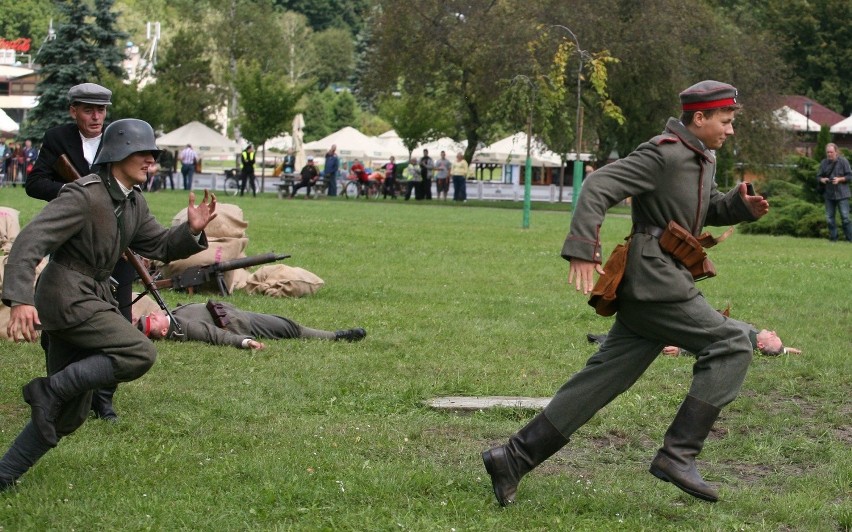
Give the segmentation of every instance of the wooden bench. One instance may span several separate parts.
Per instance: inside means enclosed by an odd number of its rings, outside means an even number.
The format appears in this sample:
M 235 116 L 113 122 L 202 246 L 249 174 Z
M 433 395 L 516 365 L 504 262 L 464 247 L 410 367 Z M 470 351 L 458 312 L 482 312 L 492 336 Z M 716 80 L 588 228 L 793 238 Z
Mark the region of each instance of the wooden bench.
M 278 198 L 283 199 L 291 195 L 295 185 L 301 181 L 301 178 L 296 179 L 295 175 L 282 175 L 283 177 L 276 183 Z M 315 195 L 325 194 L 327 191 L 328 183 L 325 179 L 321 178 L 312 187 Z

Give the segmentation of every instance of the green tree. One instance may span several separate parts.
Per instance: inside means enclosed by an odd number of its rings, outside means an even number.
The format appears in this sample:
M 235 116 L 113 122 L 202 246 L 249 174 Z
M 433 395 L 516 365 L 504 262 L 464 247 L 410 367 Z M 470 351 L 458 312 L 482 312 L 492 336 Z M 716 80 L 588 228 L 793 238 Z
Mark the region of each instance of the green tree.
M 354 67 L 354 44 L 351 34 L 343 28 L 331 28 L 314 34 L 312 41 L 317 59 L 314 75 L 321 90 L 334 83 L 347 82 L 352 74 Z
M 821 161 L 825 156 L 825 151 L 826 147 L 831 141 L 831 135 L 829 126 L 823 125 L 817 137 L 816 145 L 812 154 L 812 157 L 817 161 Z
M 264 144 L 267 140 L 283 133 L 288 130 L 296 114 L 296 105 L 304 92 L 305 88 L 291 85 L 285 80 L 265 75 L 259 65 L 255 61 L 239 66 L 236 82 L 236 86 L 240 96 L 240 105 L 239 126 L 244 137 L 257 146 Z
M 321 139 L 334 131 L 331 125 L 331 108 L 335 98 L 335 94 L 332 89 L 328 88 L 322 91 L 314 91 L 307 96 L 307 101 L 304 107 L 304 112 L 305 126 L 303 130 L 304 136 L 304 141 L 309 142 Z
M 19 38 L 31 38 L 31 48 L 29 52 L 34 57 L 47 36 L 51 21 L 59 17 L 60 13 L 52 0 L 17 0 L 4 2 L 0 11 L 0 36 L 11 40 Z M 22 59 L 25 63 L 27 59 Z
M 114 11 L 115 0 L 94 0 L 94 22 L 92 30 L 93 43 L 100 56 L 98 60 L 99 65 L 108 72 L 115 76 L 124 77 L 123 61 L 125 56 L 119 42 L 127 39 L 128 34 L 117 29 L 117 21 L 120 13 Z
M 212 79 L 211 62 L 207 55 L 203 36 L 192 28 L 182 28 L 171 40 L 165 50 L 157 67 L 157 82 L 143 89 L 145 96 L 140 97 L 146 102 L 150 91 L 154 96 L 159 95 L 159 100 L 166 103 L 167 111 L 160 116 L 157 121 L 152 123 L 157 130 L 170 131 L 191 121 L 199 121 L 210 126 L 214 126 L 214 116 L 221 103 L 221 92 L 211 84 Z
M 512 79 L 517 73 L 527 73 L 526 48 L 537 28 L 529 5 L 516 2 L 496 2 L 492 0 L 473 0 L 462 3 L 451 3 L 440 0 L 421 0 L 414 3 L 378 0 L 375 21 L 370 24 L 375 42 L 361 58 L 367 63 L 365 68 L 358 67 L 358 75 L 370 82 L 358 85 L 359 97 L 368 100 L 398 90 L 400 81 L 404 91 L 414 96 L 440 93 L 447 99 L 442 102 L 448 112 L 453 113 L 468 145 L 466 156 L 469 160 L 481 139 L 490 140 L 495 123 L 490 115 L 496 111 L 503 86 L 497 81 Z M 481 45 L 484 37 L 488 36 L 488 46 Z
M 331 28 L 348 28 L 351 34 L 356 34 L 361 28 L 363 21 L 363 12 L 368 8 L 369 0 L 275 0 L 275 5 L 287 10 L 293 11 L 304 15 L 309 21 L 310 27 L 317 31 L 321 31 Z
M 435 123 L 434 118 L 437 113 L 438 104 L 434 100 L 422 98 L 403 92 L 399 95 L 388 95 L 381 102 L 379 107 L 381 116 L 386 117 L 410 153 L 417 146 L 440 136 L 439 131 L 435 129 Z
M 69 121 L 67 91 L 71 87 L 80 83 L 98 81 L 98 61 L 100 54 L 93 43 L 92 34 L 92 27 L 88 22 L 91 12 L 85 3 L 72 0 L 57 0 L 56 5 L 63 20 L 57 24 L 55 39 L 45 42 L 36 60 L 41 64 L 41 80 L 37 86 L 38 105 L 30 111 L 22 128 L 23 137 L 40 139 L 46 130 Z
M 330 124 L 332 131 L 336 131 L 346 126 L 358 126 L 355 122 L 356 112 L 356 103 L 355 99 L 349 91 L 342 91 L 337 93 L 332 103 L 330 110 Z

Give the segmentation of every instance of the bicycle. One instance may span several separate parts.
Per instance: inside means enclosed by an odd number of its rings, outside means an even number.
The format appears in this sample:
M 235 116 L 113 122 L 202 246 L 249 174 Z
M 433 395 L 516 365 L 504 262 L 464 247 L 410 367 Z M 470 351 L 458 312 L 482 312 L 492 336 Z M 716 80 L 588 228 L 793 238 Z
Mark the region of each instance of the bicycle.
M 240 178 L 237 173 L 237 169 L 227 169 L 224 171 L 225 177 L 223 187 L 224 196 L 225 195 L 235 196 L 239 194 L 240 184 Z
M 353 176 L 349 176 L 342 190 L 342 195 L 346 198 L 356 199 L 359 197 L 365 197 L 368 199 L 377 199 L 381 193 L 382 183 L 380 180 L 369 179 L 366 183 L 361 182 Z

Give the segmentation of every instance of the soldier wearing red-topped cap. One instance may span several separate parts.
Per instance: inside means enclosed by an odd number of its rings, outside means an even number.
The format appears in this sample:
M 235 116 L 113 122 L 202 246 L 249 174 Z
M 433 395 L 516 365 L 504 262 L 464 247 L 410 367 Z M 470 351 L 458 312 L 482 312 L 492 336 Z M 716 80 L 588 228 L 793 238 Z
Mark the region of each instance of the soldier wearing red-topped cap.
M 499 504 L 512 504 L 521 478 L 569 442 L 569 438 L 599 410 L 633 385 L 666 345 L 679 345 L 697 355 L 691 387 L 650 466 L 650 473 L 694 496 L 714 503 L 719 493 L 702 479 L 694 463 L 720 410 L 737 396 L 752 356 L 752 346 L 743 324 L 720 314 L 706 301 L 696 287 L 692 271 L 661 247 L 660 237 L 672 221 L 686 230 L 682 232 L 697 237 L 705 225 L 721 226 L 756 220 L 768 212 L 769 204 L 763 197 L 750 195 L 745 183 L 724 194 L 716 188 L 716 152 L 734 132 L 733 123 L 740 106 L 736 87 L 710 79 L 696 84 L 680 93 L 681 117 L 669 119 L 663 133 L 644 143 L 626 157 L 593 172 L 584 184 L 561 255 L 571 262 L 567 281 L 585 295 L 593 291 L 594 273 L 603 274 L 600 232 L 607 209 L 631 197 L 634 228 L 629 244 L 623 278 L 619 286 L 616 317 L 607 339 L 582 369 L 559 389 L 544 411 L 509 439 L 508 443 L 481 454 Z

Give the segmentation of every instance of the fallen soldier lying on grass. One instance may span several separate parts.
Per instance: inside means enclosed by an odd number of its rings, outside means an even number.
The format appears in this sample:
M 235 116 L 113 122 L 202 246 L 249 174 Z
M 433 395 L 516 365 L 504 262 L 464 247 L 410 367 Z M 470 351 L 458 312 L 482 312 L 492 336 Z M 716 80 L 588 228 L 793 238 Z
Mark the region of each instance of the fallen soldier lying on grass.
M 139 317 L 136 327 L 152 340 L 163 339 L 179 341 L 198 341 L 216 345 L 227 345 L 244 349 L 262 349 L 266 346 L 257 339 L 285 339 L 312 338 L 339 341 L 361 341 L 367 334 L 363 328 L 340 330 L 333 332 L 308 328 L 300 325 L 287 318 L 280 316 L 243 311 L 227 303 L 208 301 L 207 304 L 187 304 L 173 309 L 172 314 L 182 330 L 184 335 L 177 334 L 177 329 L 167 314 L 161 309 Z
M 753 328 L 749 330 L 749 334 L 753 347 L 762 354 L 766 356 L 777 356 L 783 354 L 801 354 L 801 350 L 793 347 L 785 347 L 778 336 L 775 331 L 771 331 L 764 329 L 758 331 Z M 665 346 L 662 350 L 663 354 L 669 356 L 678 356 L 684 354 L 690 354 L 685 350 L 676 346 Z M 587 333 L 587 340 L 591 343 L 603 344 L 606 339 L 607 334 L 597 334 Z

